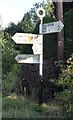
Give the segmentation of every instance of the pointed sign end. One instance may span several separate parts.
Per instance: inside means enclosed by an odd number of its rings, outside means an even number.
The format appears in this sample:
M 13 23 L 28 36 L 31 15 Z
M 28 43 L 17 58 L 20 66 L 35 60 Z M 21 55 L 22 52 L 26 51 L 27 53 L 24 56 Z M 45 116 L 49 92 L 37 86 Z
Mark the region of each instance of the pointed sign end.
M 64 25 L 59 19 L 60 28 L 59 31 L 60 33 L 62 29 L 63 29 Z

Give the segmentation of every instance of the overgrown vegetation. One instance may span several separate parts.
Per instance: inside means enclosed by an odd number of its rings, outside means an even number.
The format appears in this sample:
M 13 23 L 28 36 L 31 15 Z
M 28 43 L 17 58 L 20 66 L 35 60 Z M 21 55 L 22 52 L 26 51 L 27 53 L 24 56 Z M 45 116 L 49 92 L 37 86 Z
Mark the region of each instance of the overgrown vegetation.
M 65 111 L 70 115 L 72 115 L 73 113 L 73 108 L 72 110 L 73 106 L 73 52 L 71 56 L 67 61 L 66 66 L 63 70 L 62 68 L 62 72 L 59 77 L 58 81 L 61 85 L 62 84 L 63 87 L 65 88 L 63 92 L 58 95 L 59 99 L 61 99 L 62 100 Z
M 31 64 L 23 64 L 21 65 L 16 63 L 15 58 L 16 55 L 20 53 L 24 54 L 29 53 L 33 53 L 32 48 L 32 46 L 28 45 L 17 45 L 13 42 L 11 38 L 16 32 L 20 32 L 39 33 L 39 27 L 40 22 L 36 14 L 34 11 L 40 6 L 44 6 L 44 9 L 46 9 L 47 16 L 44 19 L 44 23 L 52 22 L 57 20 L 56 19 L 54 13 L 54 8 L 53 4 L 48 5 L 50 4 L 45 5 L 45 3 L 41 3 L 37 4 L 37 2 L 32 9 L 27 13 L 24 16 L 21 22 L 16 25 L 14 23 L 10 23 L 9 26 L 2 31 L 2 69 L 3 67 L 2 74 L 2 85 L 3 105 L 3 118 L 54 118 L 63 118 L 61 117 L 71 118 L 73 114 L 73 63 L 73 46 L 72 48 L 73 42 L 73 31 L 72 27 L 73 23 L 72 19 L 73 17 L 73 9 L 64 14 L 64 18 L 65 42 L 65 54 L 66 58 L 65 59 L 65 63 L 62 62 L 64 61 L 57 61 L 57 45 L 56 34 L 50 34 L 44 35 L 44 62 L 43 66 L 44 76 L 44 96 L 43 94 L 44 100 L 44 104 L 41 106 L 38 105 L 39 79 L 39 73 L 38 69 L 39 69 L 38 65 Z M 49 12 L 50 16 L 48 18 L 48 14 Z M 38 19 L 38 24 L 36 20 Z
M 19 96 L 19 97 L 14 94 L 11 96 L 10 96 L 3 98 L 3 118 L 58 118 L 65 117 L 65 114 L 63 117 L 62 112 L 60 106 L 58 104 L 50 103 L 44 104 L 46 103 L 44 103 L 40 106 L 35 102 L 32 101 L 23 97 L 24 96 Z

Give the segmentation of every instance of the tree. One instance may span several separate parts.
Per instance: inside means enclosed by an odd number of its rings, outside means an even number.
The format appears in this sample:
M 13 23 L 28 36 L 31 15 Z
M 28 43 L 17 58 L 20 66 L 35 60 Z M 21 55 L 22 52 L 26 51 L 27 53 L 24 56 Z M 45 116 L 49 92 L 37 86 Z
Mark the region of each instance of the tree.
M 21 22 L 21 25 L 24 32 L 31 32 L 32 34 L 33 26 L 31 19 L 31 17 L 28 11 L 24 16 Z
M 64 25 L 65 39 L 65 56 L 67 60 L 72 53 L 73 51 L 73 9 L 71 9 L 71 10 L 65 13 L 64 16 Z
M 36 12 L 39 7 L 43 7 L 45 10 L 46 16 L 47 16 L 51 17 L 50 16 L 54 17 L 54 12 L 53 14 L 54 10 L 54 7 L 53 2 L 49 2 L 49 0 L 47 0 L 47 3 L 43 2 L 45 1 L 43 0 L 44 1 L 40 3 L 40 2 L 34 4 L 33 7 L 32 9 L 31 7 L 31 10 L 29 12 L 33 25 L 35 26 L 39 20 L 38 16 L 37 16 Z
M 2 46 L 2 80 L 6 80 L 5 79 L 11 70 L 13 66 L 16 62 L 15 61 L 15 56 L 20 52 L 14 48 L 14 44 L 12 44 L 12 40 L 10 34 L 7 33 L 3 31 L 2 34 L 2 44 L 1 42 Z
M 19 23 L 16 25 L 13 23 L 11 21 L 7 28 L 6 28 L 3 30 L 13 36 L 16 32 L 25 32 L 22 30 L 21 23 Z
M 20 79 L 20 67 L 22 67 L 18 64 L 14 64 L 11 69 L 7 74 L 4 80 L 3 81 L 3 96 L 9 95 L 14 92 L 18 93 L 19 91 L 20 93 L 20 86 L 21 88 Z
M 14 46 L 15 46 L 12 42 L 11 35 L 8 33 L 4 31 L 2 31 L 2 44 L 1 42 L 2 46 L 2 77 L 3 83 L 2 81 L 3 91 L 3 95 L 8 95 L 12 92 L 16 91 L 17 88 L 18 90 L 18 85 L 17 85 L 19 81 L 19 77 L 20 78 L 19 76 L 18 78 L 20 69 L 21 66 L 17 64 L 16 63 L 15 58 L 16 56 L 19 52 L 20 51 L 16 50 Z

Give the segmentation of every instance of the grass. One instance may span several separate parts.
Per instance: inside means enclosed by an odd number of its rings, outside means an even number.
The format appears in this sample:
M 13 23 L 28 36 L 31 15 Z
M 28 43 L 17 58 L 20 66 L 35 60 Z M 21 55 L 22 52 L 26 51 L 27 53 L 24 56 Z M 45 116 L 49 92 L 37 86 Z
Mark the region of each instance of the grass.
M 18 97 L 18 99 L 16 96 L 16 99 L 13 99 L 13 97 L 8 97 L 10 96 L 3 98 L 2 109 L 3 110 L 2 113 L 2 118 L 36 118 L 37 116 L 40 117 L 41 117 L 41 116 L 37 110 L 36 109 L 37 104 L 25 99 L 24 100 Z
M 8 96 L 4 98 L 3 97 L 2 110 L 3 110 L 2 113 L 2 118 L 46 118 L 53 117 L 57 117 L 57 115 L 55 115 L 59 112 L 57 111 L 61 111 L 59 109 L 59 106 L 55 104 L 51 103 L 53 104 L 46 103 L 48 104 L 43 103 L 40 107 L 36 102 L 34 102 L 28 99 L 25 99 L 15 95 L 11 95 L 13 96 Z M 59 113 L 60 115 L 60 112 Z

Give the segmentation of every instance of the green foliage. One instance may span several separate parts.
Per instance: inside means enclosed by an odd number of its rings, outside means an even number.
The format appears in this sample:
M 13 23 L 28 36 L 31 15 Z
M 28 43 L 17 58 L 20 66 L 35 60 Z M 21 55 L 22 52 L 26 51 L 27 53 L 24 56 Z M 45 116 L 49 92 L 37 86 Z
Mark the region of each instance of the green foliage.
M 54 14 L 54 5 L 52 1 L 50 3 L 49 0 L 46 1 L 48 2 L 44 3 L 43 1 L 43 7 L 45 10 L 46 16 L 49 16 L 50 18 L 50 16 L 54 18 L 55 17 Z
M 3 74 L 5 74 L 10 71 L 12 67 L 15 62 L 15 57 L 17 53 L 18 55 L 18 51 L 16 51 L 13 44 L 12 45 L 12 40 L 10 35 L 8 33 L 4 32 L 3 31 L 2 38 L 2 62 Z
M 64 61 L 58 60 L 59 61 L 55 61 L 54 64 L 57 66 L 55 67 L 59 67 L 62 72 L 62 68 L 63 70 L 65 68 Z
M 68 87 L 68 89 L 70 89 L 70 85 L 71 85 L 73 81 L 72 76 L 73 78 L 73 52 L 71 56 L 67 61 L 67 64 L 65 68 L 62 69 L 62 72 L 59 78 L 59 79 L 61 83 L 61 84 L 69 86 Z
M 21 119 L 23 115 L 24 117 L 24 102 L 20 100 L 22 99 L 15 99 L 3 98 L 3 102 L 2 106 L 3 110 L 2 113 L 3 111 L 3 116 L 2 114 L 3 118 L 17 118 L 15 117 L 20 116 Z
M 65 42 L 64 46 L 65 44 L 65 51 L 64 49 L 65 55 L 65 59 L 68 59 L 71 54 L 73 51 L 73 28 L 72 30 L 73 26 L 73 9 L 71 9 L 71 10 L 64 14 L 64 30 L 65 34 L 63 35 L 65 35 L 65 39 L 64 44 Z M 56 33 L 54 34 L 47 34 L 43 35 L 44 37 L 44 59 L 50 58 L 54 58 L 57 59 L 57 34 Z M 48 23 L 56 21 L 57 20 L 53 17 L 52 17 L 46 16 L 48 17 L 44 17 L 43 23 Z M 36 26 L 34 30 L 34 33 L 39 33 L 39 27 L 40 21 L 39 21 Z
M 71 9 L 71 10 L 65 13 L 64 16 L 64 25 L 65 39 L 65 52 L 66 58 L 67 60 L 72 53 L 73 51 L 73 9 Z
M 40 112 L 36 111 L 36 105 L 37 107 L 36 103 L 32 103 L 31 101 L 24 99 L 26 100 L 23 100 L 17 97 L 17 99 L 15 99 L 3 98 L 3 107 L 2 105 L 3 111 L 3 118 L 39 118 L 43 116 L 40 114 Z
M 12 42 L 11 35 L 8 33 L 3 31 L 2 34 L 2 44 L 1 42 L 2 46 L 2 69 L 3 67 L 2 73 L 3 87 L 3 95 L 8 95 L 9 94 L 17 88 L 15 88 L 17 85 L 17 83 L 19 79 L 18 80 L 19 71 L 20 67 L 19 69 L 20 66 L 17 65 L 15 60 L 15 56 L 20 52 L 16 50 L 15 51 L 14 44 L 12 44 Z
M 6 27 L 4 31 L 12 35 L 12 36 L 17 32 L 24 32 L 24 30 L 22 28 L 21 23 L 17 22 L 19 23 L 16 25 L 13 23 L 11 21 L 7 28 Z
M 46 16 L 47 16 L 51 17 L 50 16 L 54 17 L 54 12 L 53 14 L 54 10 L 54 7 L 53 2 L 49 2 L 48 0 L 45 4 L 44 0 L 42 0 L 44 1 L 40 3 L 40 2 L 34 4 L 33 6 L 34 7 L 30 9 L 32 10 L 29 11 L 30 16 L 32 20 L 33 25 L 36 25 L 38 23 L 36 22 L 40 20 L 39 19 L 36 13 L 36 12 L 39 7 L 43 7 L 45 10 Z
M 20 105 L 20 99 L 16 98 L 17 99 L 14 99 L 10 98 L 12 99 L 5 97 L 7 98 L 3 98 L 3 108 L 2 106 L 3 110 L 13 108 L 17 107 L 16 106 L 20 109 L 23 105 L 23 100 Z
M 46 4 L 43 2 L 34 4 L 33 8 L 31 8 L 31 10 L 25 14 L 24 15 L 22 20 L 16 25 L 14 23 L 10 23 L 8 27 L 3 31 L 2 32 L 2 43 L 1 41 L 2 47 L 2 65 L 3 71 L 2 75 L 3 83 L 3 97 L 7 95 L 11 95 L 11 93 L 15 92 L 19 92 L 20 82 L 20 80 L 21 66 L 17 64 L 15 64 L 15 57 L 20 51 L 20 53 L 31 54 L 32 52 L 32 45 L 26 45 L 22 47 L 22 46 L 15 45 L 11 38 L 16 32 L 23 32 L 39 34 L 39 26 L 40 22 L 38 16 L 37 18 L 36 12 L 37 8 L 43 6 L 46 12 L 46 17 L 44 17 L 43 22 L 44 23 L 48 23 L 56 21 L 56 20 L 53 13 L 54 12 L 54 8 L 53 3 L 49 3 L 49 1 L 48 0 Z M 62 63 L 62 61 L 55 62 L 55 64 L 58 66 L 56 67 L 60 66 L 62 72 L 59 77 L 58 80 L 54 79 L 51 79 L 49 83 L 49 86 L 46 81 L 45 84 L 47 92 L 44 93 L 48 93 L 48 89 L 49 87 L 54 85 L 57 82 L 63 86 L 64 90 L 64 91 L 58 94 L 57 93 L 57 98 L 59 98 L 63 104 L 64 111 L 70 114 L 71 116 L 73 113 L 73 107 L 72 109 L 73 103 L 73 62 L 73 28 L 73 9 L 64 14 L 64 21 L 65 39 L 65 54 L 67 59 L 71 53 L 72 53 L 71 57 L 67 60 L 67 63 L 64 67 L 64 63 Z M 41 106 L 36 105 L 28 100 L 28 101 L 26 100 L 21 102 L 21 101 L 20 97 L 19 99 L 12 100 L 14 99 L 3 98 L 3 117 L 5 117 L 10 118 L 8 117 L 17 118 L 15 117 L 21 118 L 19 117 L 28 118 L 41 118 L 46 117 L 46 112 L 44 115 L 44 108 Z M 52 58 L 57 59 L 57 34 L 45 34 L 47 35 L 43 35 L 44 41 L 43 39 L 44 45 L 44 59 Z M 32 94 L 33 99 L 36 99 L 38 95 L 38 86 L 37 88 L 31 84 L 31 88 Z M 34 25 L 36 25 L 36 26 L 34 30 Z M 37 22 L 37 26 L 36 24 Z M 47 116 L 49 116 L 48 114 Z
M 41 119 L 46 118 L 50 118 L 48 119 L 53 118 L 51 119 L 56 118 L 60 117 L 59 118 L 63 117 L 61 114 L 59 108 L 60 110 L 59 106 L 54 104 L 54 103 L 50 105 L 50 103 L 45 104 L 44 102 L 40 107 L 37 103 L 36 103 L 28 99 L 23 98 L 25 99 L 24 100 L 20 98 L 20 95 L 18 98 L 18 95 L 16 99 L 12 99 L 5 97 L 7 98 L 3 98 L 3 102 L 2 107 L 3 108 L 2 111 L 3 109 L 2 114 L 3 112 L 2 117 L 6 119 L 7 117 L 7 119 L 9 118 L 13 119 L 11 118 L 19 118 L 17 119 L 22 118 L 22 119 L 25 118 L 33 118 L 37 119 L 38 118 L 43 118 Z
M 62 83 L 62 85 L 65 89 L 60 95 L 59 93 L 59 97 L 58 95 L 59 99 L 61 99 L 64 104 L 63 103 L 64 106 L 63 107 L 65 108 L 66 112 L 68 112 L 72 117 L 72 111 L 73 101 L 72 103 L 73 99 L 73 52 L 71 56 L 67 61 L 67 64 L 65 68 L 62 69 L 62 73 L 61 73 L 58 81 L 61 85 Z
M 24 33 L 29 32 L 30 33 L 31 32 L 32 34 L 33 26 L 32 21 L 29 13 L 27 12 L 28 13 L 24 14 L 23 18 L 20 23 L 19 21 L 17 25 L 15 25 L 15 24 L 11 22 L 7 28 L 6 27 L 4 31 L 8 33 L 12 36 L 17 32 L 19 33 L 23 33 L 26 32 Z
M 21 23 L 20 21 L 16 26 L 14 23 L 10 23 L 8 27 L 9 28 L 5 28 L 4 32 L 6 32 L 10 34 L 12 36 L 17 32 L 27 32 L 32 33 L 37 33 L 40 31 L 36 32 L 36 30 L 34 30 L 34 32 L 33 31 L 34 27 L 35 27 L 34 24 L 36 25 L 36 24 L 39 19 L 36 14 L 36 10 L 40 7 L 42 6 L 42 8 L 43 6 L 46 12 L 47 17 L 48 15 L 53 17 L 54 16 L 53 11 L 54 13 L 54 7 L 52 1 L 50 4 L 48 0 L 46 4 L 45 4 L 44 0 L 42 3 L 38 2 L 40 3 L 36 3 L 33 5 L 33 9 L 32 7 L 31 10 L 25 14 L 24 15 L 22 21 L 21 19 Z M 19 48 L 22 54 L 23 53 L 28 53 L 28 51 L 31 55 L 32 51 L 32 48 L 31 50 L 32 46 L 26 45 L 24 46 L 19 47 Z M 52 53 L 55 51 L 57 53 L 54 45 L 53 47 L 52 45 L 53 51 L 50 55 L 48 54 L 47 53 L 48 46 L 43 48 L 45 49 L 44 55 L 47 59 L 46 54 L 47 54 L 49 58 L 51 55 L 56 55 Z M 50 20 L 50 18 L 46 18 L 46 19 L 45 23 L 49 21 L 52 22 L 53 21 L 52 17 Z M 54 40 L 55 38 L 54 37 L 50 37 L 49 40 L 55 43 Z M 16 49 L 18 49 L 18 47 L 16 44 Z M 50 51 L 51 48 L 51 44 L 49 49 Z M 44 38 L 46 39 L 47 38 L 48 41 L 48 38 L 47 37 Z M 49 46 L 49 43 L 48 44 Z
M 5 80 L 3 82 L 3 95 L 8 95 L 12 92 L 17 91 L 18 87 L 18 85 L 17 85 L 20 80 L 19 74 L 20 72 L 20 65 L 16 64 L 14 64 L 13 67 L 9 73 L 8 71 L 8 75 L 7 73 Z
M 26 32 L 30 32 L 30 30 L 32 34 L 33 26 L 29 12 L 27 12 L 24 16 L 21 22 L 21 26 L 23 31 Z
M 67 67 L 67 71 L 70 76 L 73 77 L 73 53 L 72 53 L 70 58 L 67 60 L 67 65 L 68 63 Z

